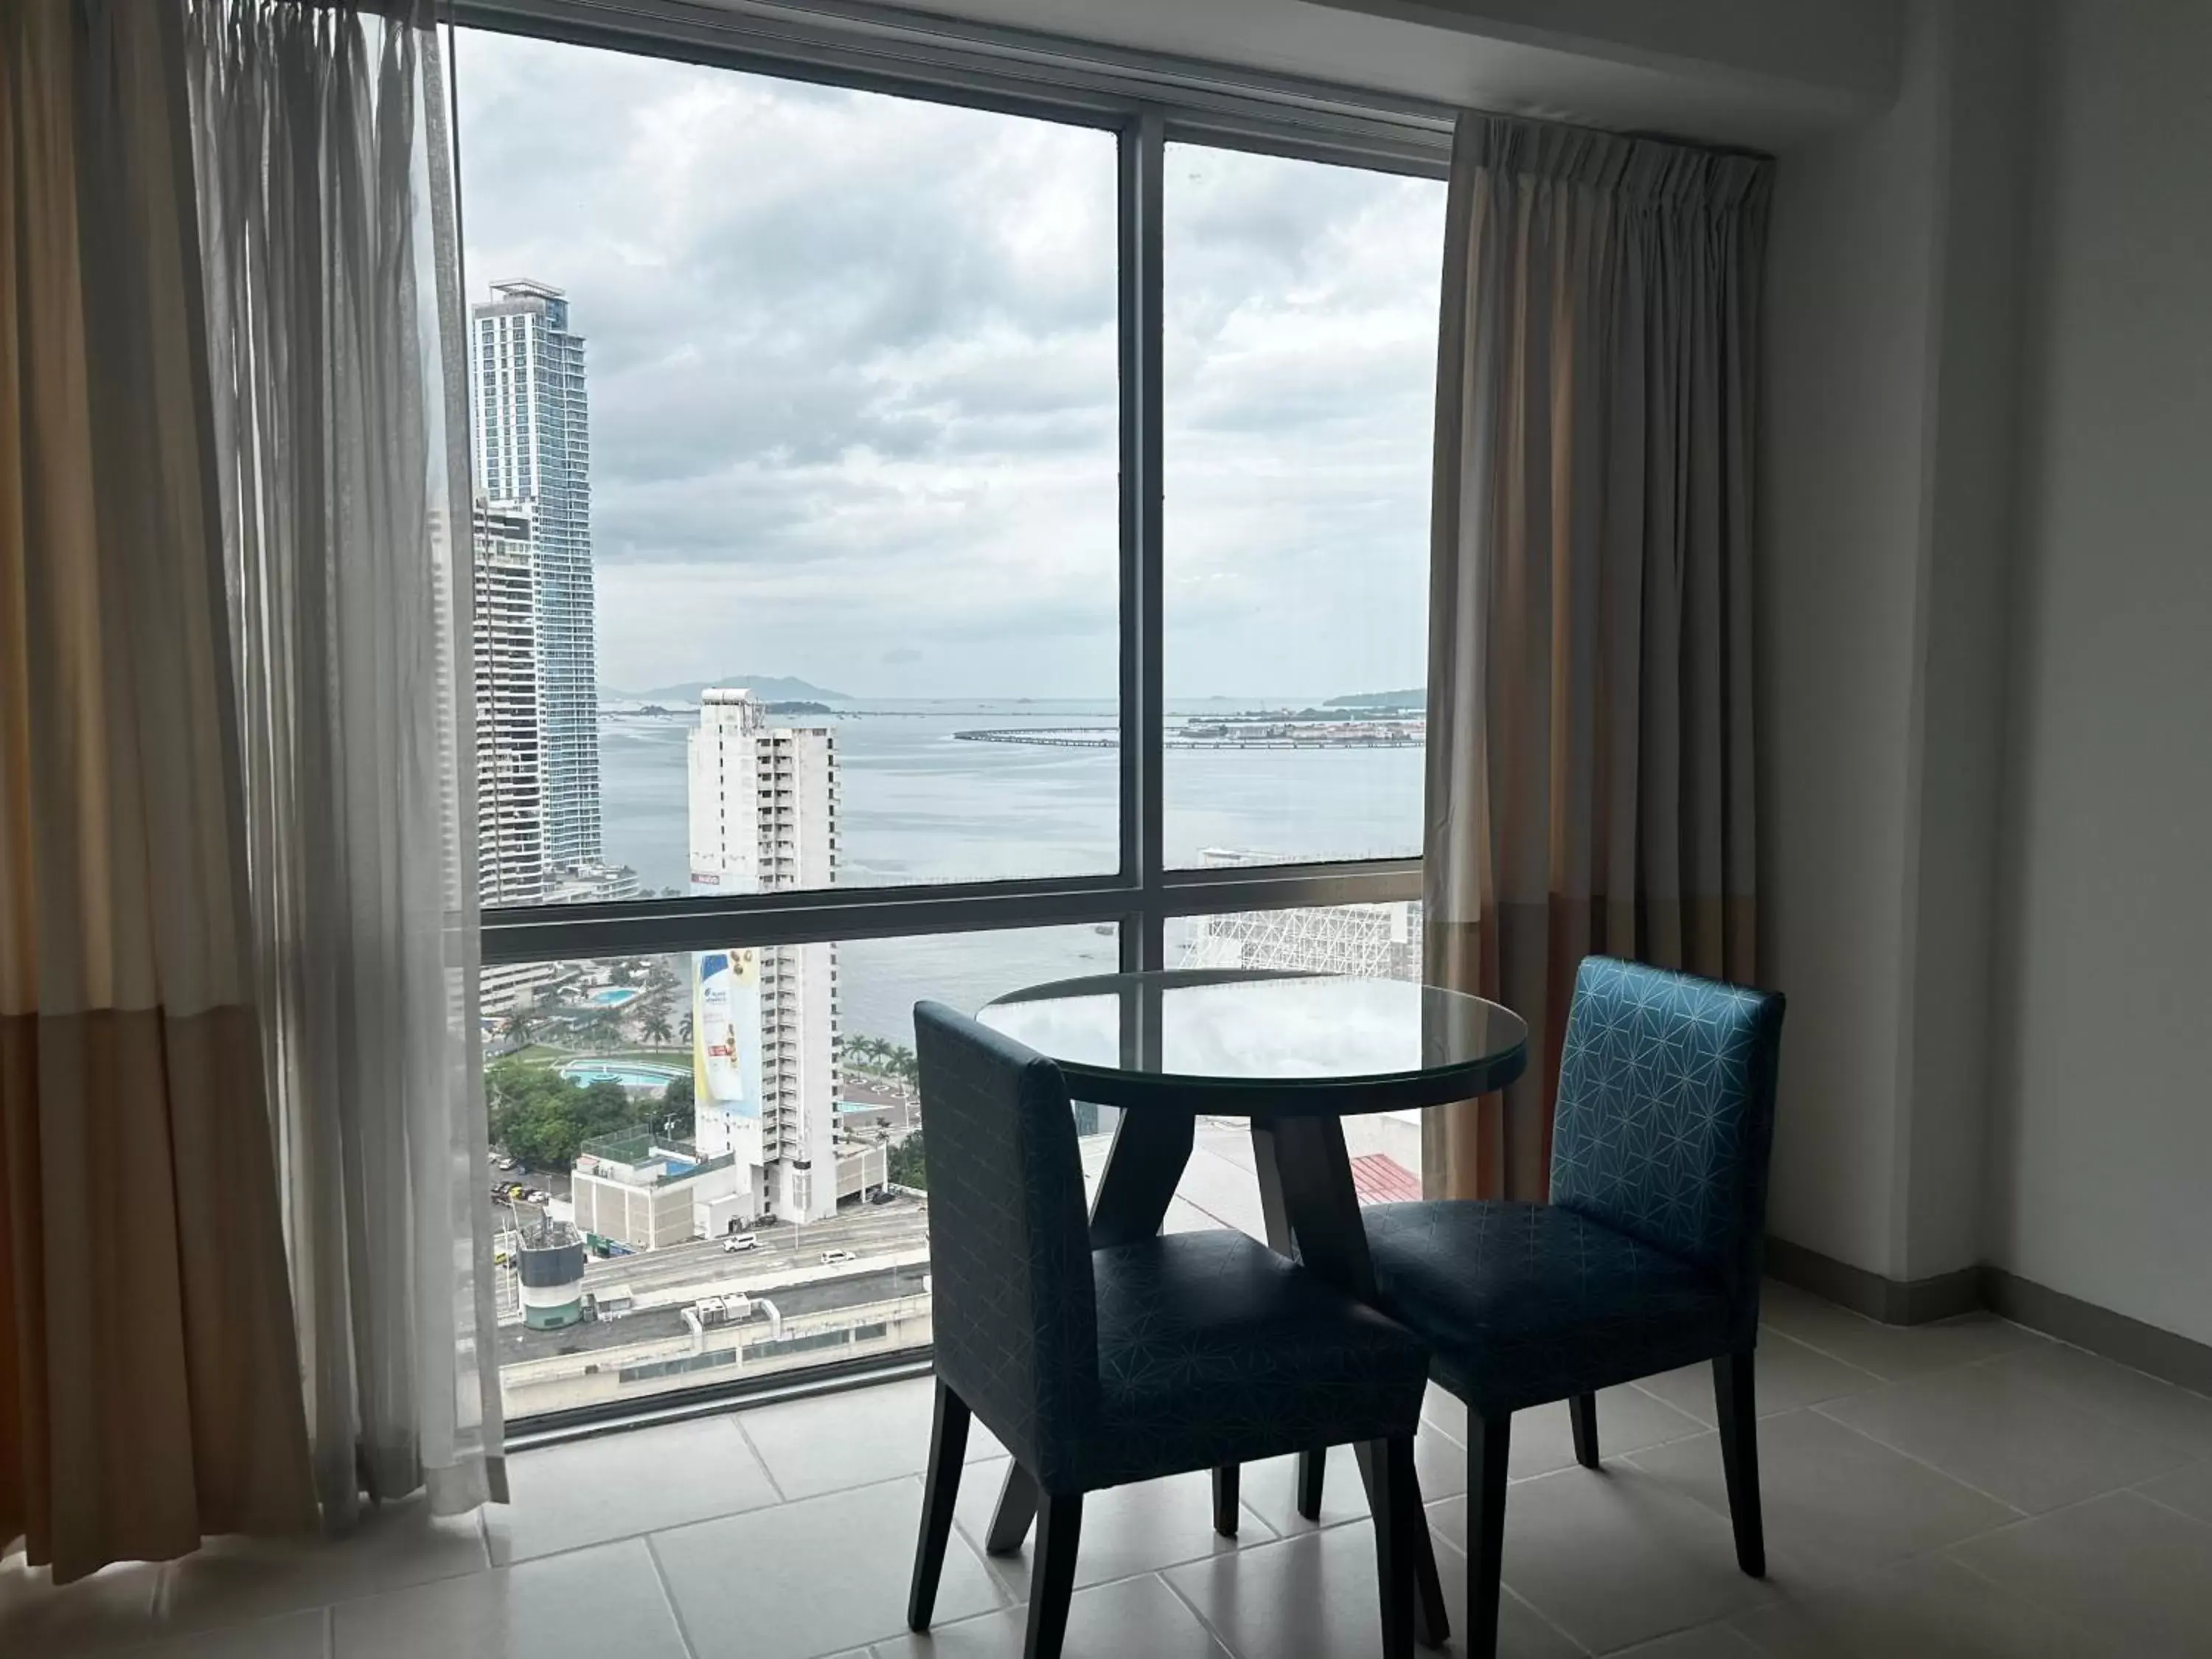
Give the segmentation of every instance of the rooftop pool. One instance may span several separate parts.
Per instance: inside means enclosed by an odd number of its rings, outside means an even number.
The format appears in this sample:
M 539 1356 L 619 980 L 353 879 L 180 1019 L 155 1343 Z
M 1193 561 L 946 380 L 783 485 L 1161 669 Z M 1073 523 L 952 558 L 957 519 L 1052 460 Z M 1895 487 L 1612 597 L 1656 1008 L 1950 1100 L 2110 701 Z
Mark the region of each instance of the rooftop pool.
M 688 1073 L 688 1067 L 636 1061 L 608 1060 L 586 1060 L 569 1062 L 560 1068 L 561 1077 L 580 1086 L 606 1080 L 632 1089 L 659 1089 Z

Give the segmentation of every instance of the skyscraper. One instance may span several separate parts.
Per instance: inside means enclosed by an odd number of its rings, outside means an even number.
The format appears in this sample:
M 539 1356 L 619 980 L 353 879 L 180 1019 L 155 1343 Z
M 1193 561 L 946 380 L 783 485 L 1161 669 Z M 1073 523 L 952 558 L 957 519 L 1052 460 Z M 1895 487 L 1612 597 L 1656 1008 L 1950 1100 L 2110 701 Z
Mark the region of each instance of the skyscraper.
M 708 1158 L 730 1152 L 752 1168 L 757 1212 L 799 1221 L 833 1215 L 838 1197 L 836 1127 L 836 947 L 827 943 L 703 953 L 696 956 L 696 1145 Z M 691 884 L 695 893 L 740 893 L 828 886 L 834 878 L 837 844 L 835 738 L 827 729 L 774 727 L 747 690 L 707 690 L 689 750 Z
M 494 299 L 471 307 L 471 430 L 479 489 L 494 511 L 527 511 L 532 526 L 544 862 L 554 868 L 601 858 L 593 573 L 590 523 L 589 446 L 584 338 L 572 331 L 564 290 L 529 279 L 494 283 Z
M 484 906 L 538 903 L 545 891 L 544 784 L 532 521 L 527 506 L 494 508 L 480 500 L 474 509 L 473 637 L 479 894 Z

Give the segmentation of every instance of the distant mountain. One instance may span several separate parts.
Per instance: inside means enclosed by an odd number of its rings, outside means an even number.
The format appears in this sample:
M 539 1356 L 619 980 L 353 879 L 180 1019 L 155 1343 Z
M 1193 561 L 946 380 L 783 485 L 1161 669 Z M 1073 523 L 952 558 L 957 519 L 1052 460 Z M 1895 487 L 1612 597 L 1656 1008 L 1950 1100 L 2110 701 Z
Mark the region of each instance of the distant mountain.
M 854 700 L 847 694 L 819 687 L 797 678 L 737 673 L 707 680 L 665 685 L 640 691 L 602 694 L 634 701 L 666 704 L 697 702 L 703 690 L 710 688 L 750 689 L 762 702 L 848 702 Z
M 1326 707 L 1350 708 L 1413 708 L 1425 707 L 1426 695 L 1425 688 L 1417 687 L 1402 690 L 1361 693 L 1332 698 L 1327 701 Z

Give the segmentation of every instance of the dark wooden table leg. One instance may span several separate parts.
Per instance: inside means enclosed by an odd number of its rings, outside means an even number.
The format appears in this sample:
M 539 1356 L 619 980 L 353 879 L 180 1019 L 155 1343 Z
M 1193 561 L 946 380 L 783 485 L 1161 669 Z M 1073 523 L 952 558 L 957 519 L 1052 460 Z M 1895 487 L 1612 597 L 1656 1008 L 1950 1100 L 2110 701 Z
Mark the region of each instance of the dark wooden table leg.
M 1267 1243 L 1276 1253 L 1296 1259 L 1297 1249 L 1282 1183 L 1273 1125 L 1270 1120 L 1255 1118 L 1250 1128 Z M 1298 1514 L 1308 1521 L 1319 1522 L 1322 1509 L 1326 1464 L 1326 1448 L 1316 1447 L 1299 1453 L 1294 1502 Z
M 1194 1113 L 1150 1106 L 1122 1111 L 1092 1205 L 1089 1237 L 1093 1249 L 1121 1246 L 1157 1237 L 1193 1149 L 1195 1122 Z M 1039 1491 L 1018 1462 L 1010 1468 L 989 1527 L 986 1551 L 995 1555 L 1019 1551 L 1036 1512 Z
M 1340 1124 L 1334 1115 L 1280 1117 L 1271 1123 L 1272 1151 L 1284 1204 L 1303 1263 L 1359 1300 L 1373 1303 L 1376 1295 L 1376 1279 Z M 1449 1638 L 1449 1620 L 1416 1479 L 1407 1471 L 1408 1514 L 1421 1519 L 1407 1528 L 1417 1577 L 1416 1632 L 1422 1646 L 1441 1648 Z M 1389 1497 L 1363 1446 L 1360 1463 L 1370 1506 Z

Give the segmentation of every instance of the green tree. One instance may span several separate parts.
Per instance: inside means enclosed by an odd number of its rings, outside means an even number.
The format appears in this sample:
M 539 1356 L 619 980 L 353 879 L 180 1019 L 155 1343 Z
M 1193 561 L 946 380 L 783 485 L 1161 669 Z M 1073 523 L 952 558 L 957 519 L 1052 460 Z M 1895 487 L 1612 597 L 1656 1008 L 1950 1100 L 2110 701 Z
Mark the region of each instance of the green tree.
M 526 1045 L 536 1027 L 536 1020 L 531 1010 L 517 1008 L 507 1015 L 501 1028 L 503 1036 L 518 1047 Z
M 672 1037 L 672 1028 L 665 1010 L 656 1005 L 647 1012 L 641 1023 L 641 1033 L 647 1042 L 662 1046 L 668 1044 Z
M 927 1180 L 923 1132 L 917 1131 L 890 1147 L 887 1157 L 887 1175 L 889 1181 L 896 1184 L 926 1190 Z

